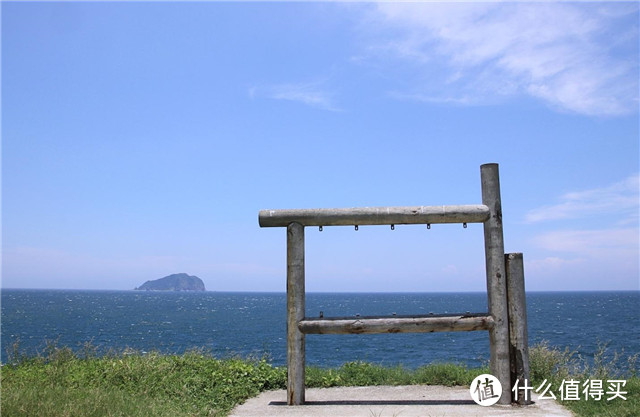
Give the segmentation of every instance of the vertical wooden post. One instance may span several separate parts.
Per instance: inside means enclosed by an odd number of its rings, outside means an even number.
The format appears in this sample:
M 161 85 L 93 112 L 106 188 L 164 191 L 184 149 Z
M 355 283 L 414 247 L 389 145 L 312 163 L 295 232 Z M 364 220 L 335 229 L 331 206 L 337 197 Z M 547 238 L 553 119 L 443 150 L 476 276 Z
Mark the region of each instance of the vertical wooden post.
M 513 253 L 505 255 L 505 261 L 507 273 L 507 282 L 509 321 L 511 364 L 511 382 L 512 386 L 519 380 L 519 387 L 524 387 L 525 380 L 530 382 L 529 361 L 526 303 L 524 279 L 523 253 Z M 523 392 L 519 392 L 517 401 L 513 401 L 521 405 L 526 405 L 531 404 L 530 395 L 526 401 Z
M 482 203 L 490 209 L 490 217 L 484 224 L 484 233 L 488 300 L 489 313 L 494 317 L 494 327 L 489 331 L 490 343 L 490 373 L 500 381 L 502 387 L 502 394 L 498 404 L 510 404 L 511 400 L 509 340 L 509 331 L 506 282 L 506 272 L 504 258 L 504 244 L 498 163 L 481 165 Z
M 305 403 L 305 335 L 298 330 L 298 322 L 304 318 L 305 312 L 305 295 L 304 226 L 298 223 L 291 223 L 287 228 L 287 364 L 288 374 L 287 391 L 288 405 L 300 405 Z

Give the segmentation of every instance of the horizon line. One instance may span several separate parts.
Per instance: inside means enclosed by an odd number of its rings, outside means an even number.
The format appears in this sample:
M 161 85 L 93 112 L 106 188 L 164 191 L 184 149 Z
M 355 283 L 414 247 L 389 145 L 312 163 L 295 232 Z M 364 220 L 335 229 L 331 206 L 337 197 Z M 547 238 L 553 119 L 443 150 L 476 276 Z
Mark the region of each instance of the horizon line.
M 193 291 L 155 290 L 119 289 L 110 289 L 64 288 L 30 288 L 8 287 L 0 287 L 0 292 L 5 290 L 44 291 L 115 291 L 128 292 L 151 293 L 253 293 L 286 294 L 286 291 L 273 291 L 265 290 L 261 291 L 251 290 L 215 290 Z M 417 294 L 444 293 L 449 294 L 472 293 L 486 293 L 486 290 L 464 291 L 456 291 L 438 290 L 436 291 L 307 291 L 306 294 Z M 526 290 L 526 293 L 557 292 L 557 293 L 564 292 L 640 292 L 640 289 L 573 289 L 569 290 Z

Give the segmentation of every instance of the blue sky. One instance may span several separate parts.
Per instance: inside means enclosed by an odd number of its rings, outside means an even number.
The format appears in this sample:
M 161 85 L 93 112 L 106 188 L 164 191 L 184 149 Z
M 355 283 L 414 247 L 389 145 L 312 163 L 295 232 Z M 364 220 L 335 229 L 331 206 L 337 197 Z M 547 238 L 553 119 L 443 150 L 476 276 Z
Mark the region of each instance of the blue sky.
M 130 289 L 150 279 L 182 271 L 201 277 L 209 290 L 285 291 L 285 229 L 258 227 L 259 209 L 480 203 L 480 164 L 500 163 L 506 252 L 523 252 L 528 290 L 639 290 L 639 216 L 638 3 L 349 3 L 91 2 L 38 3 L 2 1 L 2 288 Z M 465 228 L 459 225 L 377 227 L 306 229 L 307 291 L 485 291 L 482 225 Z

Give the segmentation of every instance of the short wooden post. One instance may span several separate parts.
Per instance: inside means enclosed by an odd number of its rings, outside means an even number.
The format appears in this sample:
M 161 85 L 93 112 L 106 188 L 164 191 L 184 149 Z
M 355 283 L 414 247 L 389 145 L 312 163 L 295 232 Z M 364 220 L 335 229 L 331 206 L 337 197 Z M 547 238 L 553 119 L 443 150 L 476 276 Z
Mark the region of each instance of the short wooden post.
M 502 394 L 498 404 L 510 404 L 511 400 L 508 309 L 507 304 L 506 272 L 504 258 L 504 246 L 500 189 L 498 163 L 481 165 L 482 203 L 490 209 L 490 217 L 484 224 L 484 233 L 488 300 L 489 314 L 493 316 L 494 326 L 489 330 L 490 342 L 490 373 L 500 381 L 502 388 Z
M 507 272 L 507 283 L 509 315 L 510 348 L 511 358 L 511 382 L 512 386 L 518 381 L 518 386 L 523 387 L 526 381 L 530 381 L 526 302 L 524 280 L 523 253 L 512 253 L 505 255 L 505 261 Z M 530 396 L 525 396 L 523 392 L 519 392 L 516 401 L 514 396 L 514 401 L 521 405 L 526 405 L 531 404 Z
M 300 405 L 305 403 L 305 336 L 298 328 L 298 324 L 305 316 L 305 295 L 304 226 L 298 223 L 290 223 L 287 228 L 287 364 L 288 368 L 287 399 L 288 405 Z

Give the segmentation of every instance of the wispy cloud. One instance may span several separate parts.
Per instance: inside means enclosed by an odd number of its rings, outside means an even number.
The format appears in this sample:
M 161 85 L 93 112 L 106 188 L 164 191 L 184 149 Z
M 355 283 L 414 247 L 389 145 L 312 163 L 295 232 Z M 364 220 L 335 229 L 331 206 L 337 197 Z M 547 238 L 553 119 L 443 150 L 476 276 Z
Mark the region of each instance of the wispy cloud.
M 637 279 L 639 271 L 638 255 L 640 248 L 640 239 L 637 228 L 626 228 L 624 229 L 578 230 L 559 230 L 541 234 L 532 239 L 533 246 L 544 251 L 551 252 L 551 256 L 529 259 L 525 259 L 525 266 L 530 278 L 529 284 L 533 284 L 533 288 L 554 288 L 558 290 L 568 290 L 578 288 L 600 290 L 618 290 L 639 289 Z
M 625 228 L 623 229 L 585 230 L 562 230 L 549 232 L 539 235 L 533 239 L 534 244 L 541 248 L 555 252 L 566 252 L 587 255 L 585 254 L 596 255 L 600 258 L 610 252 L 628 252 L 637 258 L 640 237 L 636 228 Z
M 458 269 L 455 265 L 451 264 L 450 264 L 446 266 L 442 268 L 441 267 L 441 272 L 447 275 L 454 275 L 458 273 Z
M 533 245 L 541 249 L 555 253 L 552 257 L 539 261 L 533 261 L 536 267 L 550 269 L 571 268 L 580 266 L 585 269 L 585 273 L 591 273 L 597 269 L 613 271 L 628 271 L 624 274 L 628 277 L 637 276 L 638 270 L 638 255 L 640 248 L 640 237 L 636 228 L 625 228 L 623 229 L 579 230 L 561 230 L 540 234 L 532 239 Z
M 541 259 L 528 260 L 526 263 L 527 272 L 539 273 L 540 272 L 547 272 L 550 270 L 560 270 L 567 267 L 574 267 L 585 262 L 585 260 L 580 258 L 576 259 L 566 259 L 556 256 L 548 257 Z
M 365 53 L 357 60 L 368 62 L 405 62 L 409 64 L 412 76 L 404 91 L 394 92 L 396 97 L 418 99 L 424 101 L 454 103 L 462 105 L 480 104 L 518 95 L 537 97 L 558 109 L 587 115 L 612 116 L 634 113 L 638 110 L 638 25 L 637 21 L 638 5 L 633 3 L 597 4 L 577 3 L 388 3 L 378 3 L 362 27 L 368 42 Z
M 525 220 L 530 223 L 553 220 L 583 218 L 593 216 L 621 216 L 621 223 L 627 223 L 637 219 L 640 202 L 640 175 L 636 174 L 606 187 L 568 193 L 562 196 L 559 203 L 534 209 L 526 214 Z
M 477 99 L 467 96 L 454 97 L 448 96 L 434 96 L 418 93 L 405 93 L 397 91 L 391 91 L 388 95 L 394 98 L 402 100 L 412 100 L 430 103 L 462 105 L 480 104 Z
M 564 229 L 549 231 L 537 234 L 530 239 L 535 254 L 542 255 L 527 262 L 527 268 L 536 278 L 544 281 L 544 285 L 564 285 L 568 289 L 580 284 L 580 277 L 593 277 L 592 288 L 597 289 L 609 288 L 628 289 L 630 284 L 637 280 L 638 272 L 638 254 L 640 250 L 640 236 L 638 228 L 638 222 L 640 175 L 636 174 L 623 180 L 604 187 L 567 193 L 560 198 L 557 204 L 531 210 L 526 216 L 527 223 L 538 223 L 546 221 L 591 219 L 602 227 L 598 229 L 581 228 L 568 228 L 568 224 L 574 224 L 578 222 L 562 222 Z M 607 283 L 603 288 L 600 279 L 607 276 Z
M 332 111 L 341 111 L 335 103 L 335 94 L 326 87 L 323 82 L 310 82 L 306 83 L 289 83 L 266 86 L 256 86 L 249 88 L 249 96 L 252 98 L 266 98 L 278 100 L 283 100 L 296 102 L 323 110 Z

